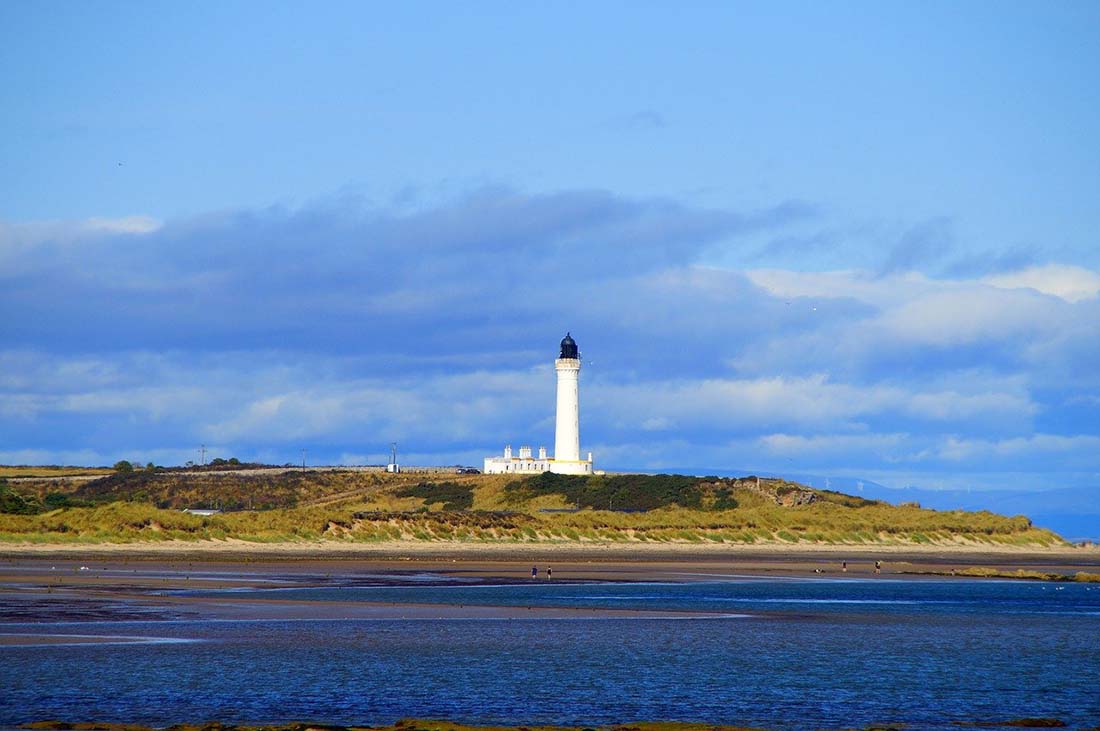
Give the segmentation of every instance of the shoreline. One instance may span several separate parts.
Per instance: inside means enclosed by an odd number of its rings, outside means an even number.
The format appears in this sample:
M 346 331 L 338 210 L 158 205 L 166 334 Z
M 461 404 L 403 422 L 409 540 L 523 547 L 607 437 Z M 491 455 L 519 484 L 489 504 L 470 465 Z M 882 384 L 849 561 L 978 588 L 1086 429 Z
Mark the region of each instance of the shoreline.
M 594 550 L 586 546 L 497 547 L 494 553 L 476 545 L 461 553 L 426 544 L 411 553 L 407 544 L 351 554 L 300 550 L 299 544 L 258 552 L 239 546 L 219 546 L 223 550 L 185 553 L 167 545 L 152 553 L 145 544 L 130 545 L 128 550 L 50 552 L 49 548 L 18 554 L 0 552 L 0 605 L 8 605 L 0 615 L 0 633 L 7 622 L 88 620 L 192 616 L 240 620 L 326 618 L 393 619 L 495 619 L 640 616 L 636 610 L 620 615 L 614 609 L 580 610 L 532 606 L 512 608 L 399 601 L 335 601 L 252 595 L 253 590 L 292 588 L 430 587 L 596 583 L 687 583 L 767 580 L 852 581 L 984 581 L 988 578 L 1030 580 L 1038 576 L 1100 575 L 1100 551 L 994 552 L 924 551 L 813 550 L 809 546 L 795 551 L 758 546 L 753 550 L 667 551 L 654 551 Z M 698 618 L 698 612 L 671 614 L 658 610 L 646 618 Z
M 1028 553 L 921 553 L 769 551 L 688 554 L 544 553 L 509 551 L 504 553 L 467 555 L 426 553 L 398 555 L 372 554 L 267 553 L 235 554 L 225 552 L 198 554 L 132 552 L 0 554 L 0 591 L 19 585 L 41 591 L 61 589 L 128 594 L 167 589 L 257 589 L 283 585 L 308 586 L 364 585 L 387 586 L 463 585 L 473 583 L 528 584 L 586 582 L 690 582 L 764 578 L 793 579 L 936 580 L 1033 579 L 1040 575 L 1100 574 L 1100 554 Z M 553 568 L 553 579 L 546 577 L 546 568 Z M 538 569 L 537 579 L 531 576 L 532 566 Z

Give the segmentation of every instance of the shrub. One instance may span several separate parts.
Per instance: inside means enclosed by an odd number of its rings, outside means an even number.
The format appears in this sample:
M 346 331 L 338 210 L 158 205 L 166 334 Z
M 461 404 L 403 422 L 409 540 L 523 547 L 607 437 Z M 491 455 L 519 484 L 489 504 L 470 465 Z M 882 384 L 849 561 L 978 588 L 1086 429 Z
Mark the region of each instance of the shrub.
M 32 515 L 41 511 L 41 505 L 33 498 L 28 497 L 16 492 L 7 484 L 6 480 L 0 480 L 0 513 L 20 515 Z
M 715 510 L 730 510 L 738 508 L 738 503 L 731 489 L 724 487 L 715 490 L 715 500 L 713 506 Z
M 578 507 L 601 510 L 644 511 L 675 505 L 692 509 L 701 509 L 705 492 L 700 478 L 678 475 L 646 475 L 636 474 L 605 476 L 570 476 L 546 472 L 528 479 L 509 483 L 505 488 L 505 500 L 514 505 L 540 496 L 557 494 Z
M 63 493 L 51 492 L 46 494 L 43 500 L 43 505 L 46 510 L 53 510 L 70 507 L 82 507 L 88 505 L 85 502 L 74 498 L 70 495 Z
M 469 510 L 473 505 L 473 491 L 471 487 L 448 481 L 440 483 L 422 482 L 416 485 L 400 489 L 394 494 L 400 497 L 414 497 L 424 499 L 426 506 L 435 503 L 443 503 L 443 510 Z

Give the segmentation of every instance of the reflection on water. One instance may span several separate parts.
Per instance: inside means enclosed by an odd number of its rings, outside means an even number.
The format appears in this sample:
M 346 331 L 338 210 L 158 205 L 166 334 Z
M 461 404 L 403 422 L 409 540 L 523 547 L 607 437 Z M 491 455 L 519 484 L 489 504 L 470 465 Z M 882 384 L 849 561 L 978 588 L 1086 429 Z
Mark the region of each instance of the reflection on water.
M 340 601 L 368 601 L 713 611 L 724 606 L 753 618 L 682 621 L 658 619 L 535 619 L 396 621 L 391 620 L 220 622 L 194 620 L 86 623 L 80 633 L 203 640 L 185 644 L 131 644 L 0 648 L 0 725 L 44 718 L 117 720 L 163 724 L 186 720 L 260 722 L 304 719 L 344 723 L 388 723 L 405 716 L 445 717 L 467 722 L 596 724 L 643 719 L 679 719 L 801 729 L 907 722 L 918 728 L 941 728 L 951 720 L 1051 716 L 1082 726 L 1100 721 L 1100 592 L 1078 585 L 975 581 L 753 581 L 723 583 L 332 588 L 250 592 L 252 596 Z M 3 632 L 74 632 L 48 622 L 3 625 Z

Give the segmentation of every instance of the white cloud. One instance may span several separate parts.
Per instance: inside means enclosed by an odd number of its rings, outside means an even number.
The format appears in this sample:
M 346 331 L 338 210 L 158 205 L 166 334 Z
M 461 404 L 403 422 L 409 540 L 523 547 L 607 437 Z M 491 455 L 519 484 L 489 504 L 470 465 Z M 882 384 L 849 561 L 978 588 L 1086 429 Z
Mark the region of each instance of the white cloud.
M 783 377 L 748 379 L 710 379 L 623 385 L 602 381 L 591 398 L 600 416 L 621 428 L 636 425 L 645 430 L 664 429 L 673 424 L 682 429 L 728 429 L 744 432 L 779 425 L 811 427 L 827 424 L 862 429 L 862 420 L 877 417 L 888 417 L 896 422 L 899 417 L 952 423 L 973 420 L 1025 421 L 1036 413 L 1037 407 L 1026 394 L 1017 390 L 1001 392 L 986 390 L 977 384 L 962 384 L 979 388 L 976 392 L 949 390 L 924 390 L 884 384 L 864 385 L 832 382 L 824 373 L 804 377 Z
M 1100 297 L 1100 272 L 1096 272 L 1076 266 L 1053 264 L 1031 267 L 1018 271 L 985 277 L 982 281 L 996 287 L 1008 289 L 1027 288 L 1058 297 L 1068 302 L 1077 302 Z
M 1093 390 L 1100 385 L 1100 372 L 1091 367 L 1100 338 L 1100 298 L 1072 301 L 1025 287 L 994 286 L 990 281 L 971 279 L 932 279 L 913 273 L 878 278 L 866 272 L 850 271 L 814 273 L 754 269 L 747 277 L 775 298 L 787 303 L 760 334 L 762 340 L 729 361 L 740 373 L 796 373 L 826 370 L 841 379 L 864 382 L 899 377 L 915 382 L 951 377 L 979 368 L 997 376 L 1011 375 L 1022 378 L 1028 389 L 1037 386 Z M 1042 270 L 1056 273 L 1072 269 L 1087 280 L 1094 275 L 1085 269 L 1049 267 Z M 1058 283 L 1053 279 L 1042 286 L 1053 291 Z M 1067 287 L 1061 293 L 1069 298 L 1073 290 Z
M 868 271 L 856 270 L 842 270 L 822 272 L 807 272 L 778 269 L 755 269 L 744 272 L 750 281 L 774 296 L 786 300 L 803 297 L 824 299 L 851 298 L 877 306 L 886 307 L 912 297 L 937 289 L 937 283 L 916 272 L 880 276 Z
M 891 335 L 907 341 L 928 345 L 945 346 L 1040 334 L 1058 321 L 1060 313 L 1053 303 L 1027 293 L 974 287 L 966 289 L 950 289 L 923 296 L 904 303 L 884 313 L 875 323 Z
M 192 439 L 228 444 L 281 442 L 308 439 L 389 441 L 396 438 L 495 445 L 509 440 L 549 442 L 552 437 L 554 375 L 549 365 L 497 371 L 445 369 L 392 378 L 364 377 L 338 358 L 300 358 L 276 353 L 209 356 L 197 359 L 182 353 L 155 356 L 136 354 L 109 359 L 80 356 L 67 360 L 24 353 L 0 353 L 0 363 L 19 364 L 26 376 L 1 382 L 0 413 L 14 422 L 73 416 L 122 419 L 149 427 L 165 419 L 188 429 Z M 586 380 L 582 395 L 588 428 L 671 435 L 686 433 L 743 434 L 779 429 L 864 432 L 871 421 L 917 424 L 942 423 L 956 430 L 962 425 L 987 424 L 1026 426 L 1038 409 L 1019 380 L 970 374 L 922 388 L 902 384 L 841 382 L 821 373 L 799 376 L 622 381 L 627 374 L 601 371 Z
M 951 391 L 913 393 L 908 398 L 905 410 L 913 415 L 933 420 L 948 421 L 985 416 L 1020 417 L 1032 417 L 1039 411 L 1039 407 L 1026 393 L 998 392 L 987 392 L 968 394 Z
M 113 218 L 96 217 L 80 220 L 71 220 L 20 222 L 7 222 L 0 219 L 0 252 L 14 249 L 29 250 L 36 247 L 52 243 L 70 244 L 78 240 L 101 234 L 145 234 L 152 233 L 162 228 L 164 222 L 144 214 Z
M 1100 466 L 1100 436 L 1092 435 L 1070 435 L 1037 434 L 999 440 L 971 439 L 948 437 L 937 451 L 939 457 L 952 461 L 971 460 L 983 458 L 1017 458 L 1056 454 L 1077 454 L 1091 460 L 1094 465 Z
M 842 298 L 848 297 L 885 307 L 926 294 L 955 290 L 967 291 L 985 286 L 1000 289 L 1029 289 L 1072 302 L 1100 297 L 1100 273 L 1080 266 L 1049 263 L 1044 265 L 990 275 L 978 279 L 956 278 L 931 278 L 922 273 L 913 271 L 884 275 L 864 270 L 843 270 L 811 272 L 764 268 L 748 270 L 744 273 L 752 282 L 776 297 Z
M 451 463 L 513 443 L 553 442 L 553 345 L 566 328 L 580 335 L 587 360 L 582 390 L 582 439 L 603 465 L 784 467 L 797 458 L 840 469 L 979 468 L 988 459 L 1050 466 L 1080 450 L 1057 450 L 1033 433 L 1039 428 L 1096 433 L 1086 421 L 1090 399 L 1100 392 L 1100 274 L 1080 267 L 1048 265 L 982 278 L 933 278 L 918 272 L 731 270 L 697 265 L 713 247 L 744 248 L 746 232 L 777 232 L 806 217 L 777 208 L 762 215 L 692 209 L 667 201 L 632 200 L 599 191 L 540 196 L 486 190 L 477 195 L 412 208 L 380 210 L 355 202 L 297 210 L 236 211 L 167 224 L 141 216 L 50 224 L 0 224 L 0 271 L 16 285 L 0 290 L 12 351 L 0 352 L 0 425 L 28 448 L 85 449 L 107 460 L 115 443 L 130 454 L 203 441 L 282 463 L 300 447 L 330 445 L 327 460 L 369 458 L 397 439 L 412 453 Z
M 72 258 L 80 259 L 80 252 L 91 247 L 94 240 L 117 236 L 129 238 L 154 233 L 162 228 L 162 222 L 149 216 L 135 215 L 118 218 L 90 218 L 85 220 L 28 222 L 17 223 L 0 221 L 0 273 L 9 276 L 23 275 L 42 268 L 44 262 L 50 267 L 66 268 L 73 265 Z M 97 263 L 82 263 L 77 267 L 85 277 L 93 270 L 107 266 L 110 271 L 119 271 L 118 260 L 103 256 L 104 261 Z M 56 297 L 63 293 L 51 293 Z
M 835 456 L 839 454 L 850 454 L 854 452 L 865 452 L 883 453 L 895 450 L 910 439 L 906 434 L 827 434 L 805 435 L 776 433 L 763 436 L 757 440 L 760 448 L 773 454 L 784 455 L 791 454 L 825 456 Z
M 640 426 L 644 431 L 666 431 L 673 427 L 673 423 L 670 419 L 663 417 L 651 417 L 643 421 Z
M 89 218 L 77 226 L 89 231 L 98 232 L 134 234 L 146 234 L 160 229 L 163 225 L 161 221 L 153 217 L 141 215 L 136 215 L 118 218 Z

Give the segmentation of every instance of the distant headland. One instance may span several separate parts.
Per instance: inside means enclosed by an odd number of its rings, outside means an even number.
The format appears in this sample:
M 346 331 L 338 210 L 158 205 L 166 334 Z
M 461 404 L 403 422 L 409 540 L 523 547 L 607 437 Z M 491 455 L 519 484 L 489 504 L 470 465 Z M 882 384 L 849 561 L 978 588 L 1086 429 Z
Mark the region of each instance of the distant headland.
M 485 475 L 452 468 L 386 473 L 383 468 L 289 468 L 224 462 L 204 468 L 91 469 L 0 467 L 0 543 L 6 546 L 140 544 L 274 545 L 348 547 L 379 545 L 556 547 L 647 546 L 686 551 L 713 550 L 723 547 L 826 548 L 831 546 L 978 551 L 1071 548 L 1059 535 L 1033 525 L 1027 517 L 978 512 L 929 510 L 913 503 L 894 505 L 775 478 L 631 474 L 583 475 Z

